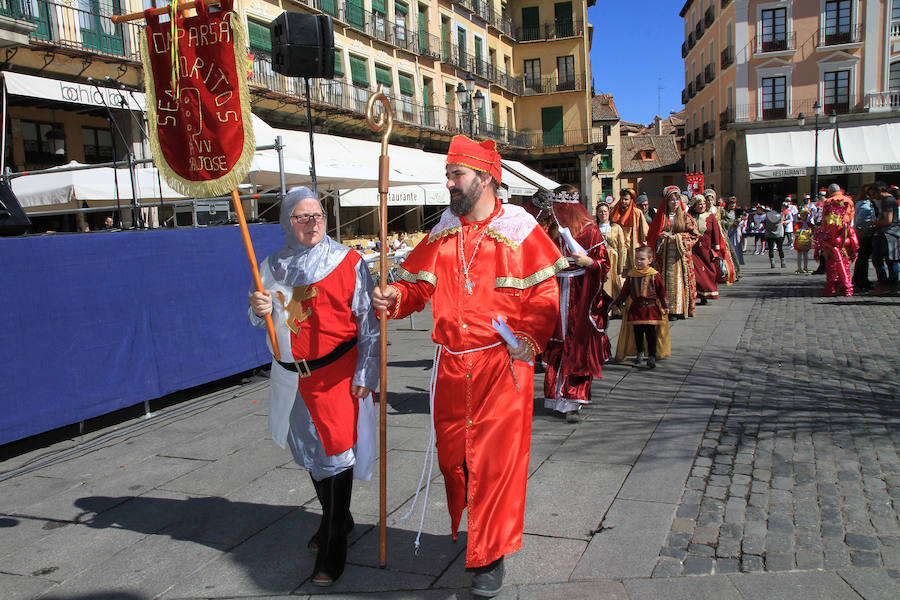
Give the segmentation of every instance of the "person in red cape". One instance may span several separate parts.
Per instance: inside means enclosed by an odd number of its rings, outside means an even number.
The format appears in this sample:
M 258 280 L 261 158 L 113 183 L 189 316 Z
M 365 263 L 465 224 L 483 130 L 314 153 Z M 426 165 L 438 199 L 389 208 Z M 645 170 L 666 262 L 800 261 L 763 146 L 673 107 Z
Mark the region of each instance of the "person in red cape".
M 710 300 L 719 298 L 718 285 L 719 262 L 722 258 L 724 243 L 719 225 L 716 217 L 709 212 L 705 196 L 696 193 L 692 199 L 690 207 L 690 215 L 696 220 L 699 236 L 691 251 L 694 267 L 694 273 L 698 298 L 701 304 L 705 304 Z
M 526 206 L 558 246 L 563 255 L 570 259 L 570 266 L 556 274 L 560 291 L 560 318 L 542 356 L 546 368 L 544 380 L 544 407 L 563 414 L 568 422 L 578 422 L 581 406 L 591 402 L 591 382 L 594 377 L 602 378 L 602 366 L 611 356 L 611 346 L 606 333 L 608 321 L 606 306 L 612 299 L 604 296 L 603 284 L 609 274 L 610 262 L 606 249 L 603 235 L 581 202 L 580 192 L 573 186 L 564 185 L 551 192 L 539 191 Z M 571 250 L 560 232 L 560 228 L 566 228 L 585 252 Z
M 826 279 L 823 296 L 835 296 L 839 294 L 852 297 L 854 288 L 849 264 L 856 258 L 859 247 L 858 239 L 852 225 L 854 213 L 854 206 L 852 200 L 844 195 L 839 185 L 831 184 L 828 189 L 828 195 L 823 202 L 821 223 L 814 231 L 814 243 L 824 260 Z
M 374 406 L 371 394 L 379 379 L 379 330 L 370 299 L 374 285 L 361 255 L 325 235 L 325 214 L 315 194 L 307 187 L 292 189 L 281 202 L 280 222 L 286 237 L 285 246 L 262 261 L 260 272 L 265 292 L 251 292 L 249 317 L 254 326 L 265 327 L 264 315 L 272 314 L 282 360 L 272 360 L 268 421 L 270 437 L 282 447 L 288 445 L 297 464 L 309 471 L 323 511 L 319 529 L 308 542 L 308 548 L 317 552 L 312 582 L 316 586 L 330 586 L 344 571 L 347 551 L 347 535 L 354 525 L 350 505 L 353 479 L 370 480 L 374 458 Z M 373 418 L 360 418 L 361 409 Z
M 655 265 L 665 281 L 668 299 L 669 319 L 684 318 L 695 316 L 697 292 L 692 254 L 692 249 L 699 235 L 695 221 L 686 211 L 687 202 L 677 186 L 669 186 L 663 189 L 663 199 L 651 225 L 648 235 L 648 245 L 656 254 Z
M 611 222 L 618 224 L 622 229 L 625 236 L 626 250 L 623 272 L 634 266 L 634 253 L 637 248 L 645 244 L 648 231 L 648 224 L 642 211 L 635 206 L 635 191 L 630 188 L 625 188 L 620 193 L 620 198 L 618 202 L 612 205 L 610 218 Z
M 501 179 L 500 157 L 492 140 L 479 143 L 460 135 L 451 140 L 445 168 L 451 203 L 429 235 L 410 252 L 400 268 L 400 281 L 373 292 L 373 306 L 391 318 L 402 318 L 432 302 L 434 324 L 432 337 L 436 345 L 431 393 L 433 421 L 439 465 L 444 478 L 452 533 L 455 540 L 463 510 L 468 507 L 466 567 L 474 569 L 472 593 L 489 598 L 502 590 L 504 556 L 521 548 L 533 404 L 533 357 L 542 352 L 554 329 L 560 311 L 555 273 L 568 266 L 559 249 L 522 207 L 501 204 L 496 195 Z M 501 318 L 514 335 L 513 344 L 505 342 L 492 323 Z

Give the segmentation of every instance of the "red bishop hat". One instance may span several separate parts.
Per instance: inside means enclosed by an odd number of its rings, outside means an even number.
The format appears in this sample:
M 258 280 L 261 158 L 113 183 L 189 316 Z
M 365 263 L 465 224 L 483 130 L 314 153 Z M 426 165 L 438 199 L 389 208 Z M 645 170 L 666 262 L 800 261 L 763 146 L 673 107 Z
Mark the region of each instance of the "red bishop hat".
M 501 158 L 496 149 L 496 143 L 492 140 L 486 140 L 480 143 L 465 136 L 457 135 L 452 138 L 448 152 L 446 163 L 464 165 L 477 171 L 488 172 L 500 185 L 501 181 Z

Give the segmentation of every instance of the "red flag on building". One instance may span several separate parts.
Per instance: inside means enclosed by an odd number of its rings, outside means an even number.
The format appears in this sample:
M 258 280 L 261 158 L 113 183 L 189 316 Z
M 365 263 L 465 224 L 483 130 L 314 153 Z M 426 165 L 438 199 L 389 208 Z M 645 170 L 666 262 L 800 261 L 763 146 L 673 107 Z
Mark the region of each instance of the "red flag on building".
M 145 11 L 146 28 L 141 43 L 146 88 L 150 144 L 158 167 L 170 186 L 183 194 L 195 197 L 208 197 L 228 194 L 245 178 L 255 151 L 255 140 L 252 127 L 247 79 L 246 31 L 240 16 L 232 10 L 234 0 L 223 0 L 220 5 L 221 11 L 212 12 L 202 2 L 198 3 L 196 16 L 184 18 L 178 15 L 173 22 L 162 23 L 150 10 Z

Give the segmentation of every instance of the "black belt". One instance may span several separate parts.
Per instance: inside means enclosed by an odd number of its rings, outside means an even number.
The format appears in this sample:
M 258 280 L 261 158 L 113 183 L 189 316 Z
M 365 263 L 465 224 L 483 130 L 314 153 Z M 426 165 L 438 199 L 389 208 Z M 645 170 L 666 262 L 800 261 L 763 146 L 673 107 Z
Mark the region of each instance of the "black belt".
M 319 358 L 310 360 L 300 359 L 296 359 L 292 362 L 285 362 L 278 360 L 277 363 L 287 370 L 298 373 L 301 378 L 309 377 L 312 371 L 328 365 L 339 359 L 355 346 L 358 338 L 354 337 L 341 343 L 326 355 Z

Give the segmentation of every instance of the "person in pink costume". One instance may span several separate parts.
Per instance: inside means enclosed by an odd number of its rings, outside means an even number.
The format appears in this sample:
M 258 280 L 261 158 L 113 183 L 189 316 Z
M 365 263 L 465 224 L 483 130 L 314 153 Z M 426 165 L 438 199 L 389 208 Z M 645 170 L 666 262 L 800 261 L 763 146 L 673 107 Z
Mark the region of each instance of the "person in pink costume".
M 853 293 L 850 266 L 851 261 L 855 260 L 859 246 L 858 240 L 852 224 L 854 210 L 852 200 L 844 195 L 837 184 L 832 184 L 828 190 L 828 196 L 823 202 L 821 223 L 814 232 L 814 244 L 825 260 L 826 281 L 823 296 L 835 296 L 840 294 L 850 297 Z

